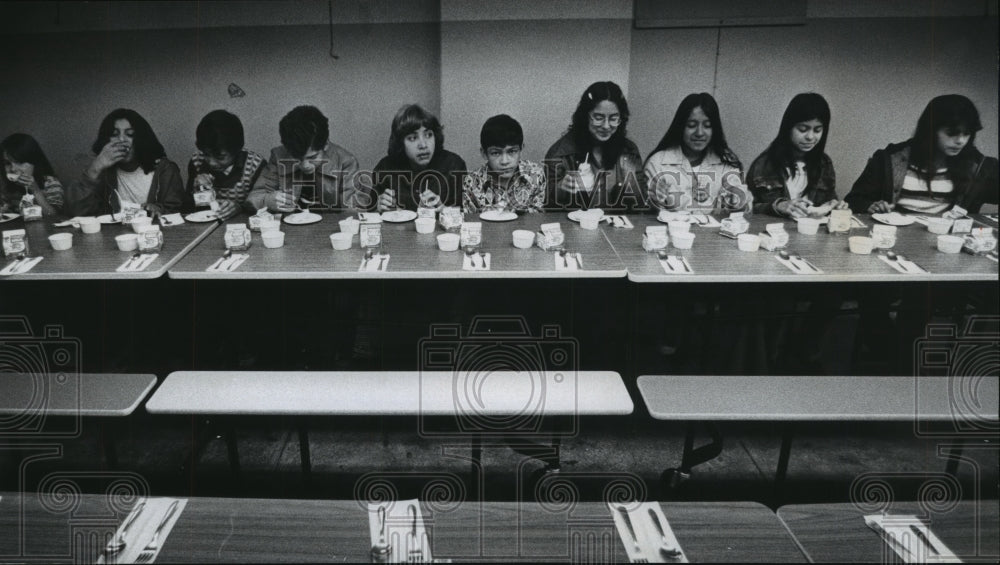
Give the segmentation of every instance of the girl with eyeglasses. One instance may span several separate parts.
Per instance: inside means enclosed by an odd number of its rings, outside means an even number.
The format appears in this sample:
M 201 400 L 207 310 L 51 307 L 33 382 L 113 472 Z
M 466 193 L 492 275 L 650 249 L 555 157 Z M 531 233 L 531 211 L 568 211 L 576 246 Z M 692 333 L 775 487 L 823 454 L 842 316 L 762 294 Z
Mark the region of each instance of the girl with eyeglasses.
M 829 105 L 821 95 L 814 93 L 800 93 L 791 100 L 782 118 L 778 134 L 765 152 L 755 159 L 748 172 L 747 181 L 753 194 L 755 212 L 793 218 L 824 215 L 834 208 L 846 208 L 847 204 L 836 200 L 835 175 L 832 161 L 824 151 L 829 132 L 831 115 Z
M 596 82 L 588 87 L 582 96 L 572 117 L 572 122 L 566 133 L 550 147 L 545 158 L 549 186 L 548 207 L 552 209 L 571 209 L 593 207 L 617 209 L 629 209 L 645 203 L 645 180 L 640 153 L 636 145 L 626 137 L 629 109 L 621 88 L 613 82 Z
M 977 213 L 984 203 L 996 204 L 998 200 L 998 159 L 984 156 L 974 145 L 976 134 L 982 127 L 976 106 L 965 96 L 950 94 L 932 99 L 919 118 L 913 137 L 903 143 L 892 144 L 875 153 L 845 199 L 855 212 L 885 213 L 894 209 L 923 214 L 938 214 L 959 206 L 968 212 Z
M 752 199 L 743 182 L 743 169 L 738 157 L 729 149 L 722 127 L 718 105 L 712 95 L 703 93 L 689 95 L 683 99 L 667 131 L 646 162 L 645 173 L 649 186 L 649 196 L 651 203 L 660 208 L 672 210 L 690 209 L 704 212 L 721 211 L 749 211 Z

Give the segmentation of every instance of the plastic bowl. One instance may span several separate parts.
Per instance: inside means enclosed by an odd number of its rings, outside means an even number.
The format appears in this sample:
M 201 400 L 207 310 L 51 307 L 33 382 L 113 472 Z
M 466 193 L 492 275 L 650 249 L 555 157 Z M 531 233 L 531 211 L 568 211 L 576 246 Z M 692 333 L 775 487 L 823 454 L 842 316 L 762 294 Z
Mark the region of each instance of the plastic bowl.
M 596 215 L 589 214 L 585 214 L 580 217 L 579 224 L 581 228 L 589 230 L 597 230 L 601 217 Z
M 330 234 L 331 245 L 332 244 L 334 250 L 346 250 L 351 248 L 353 243 L 353 234 L 342 232 Z
M 849 243 L 849 248 L 852 253 L 859 254 L 870 254 L 872 251 L 875 243 L 871 237 L 863 236 L 853 236 L 848 239 Z
M 527 230 L 514 230 L 512 234 L 513 245 L 517 248 L 522 249 L 527 249 L 533 247 L 535 236 L 534 232 Z
M 760 248 L 760 236 L 753 234 L 740 234 L 737 239 L 738 243 L 738 247 L 740 251 L 755 252 Z
M 262 232 L 262 238 L 264 246 L 269 249 L 273 249 L 282 247 L 284 242 L 285 234 L 284 232 L 273 230 L 274 231 Z
M 281 221 L 276 219 L 269 220 L 262 220 L 260 223 L 260 230 L 261 234 L 263 234 L 271 232 L 280 231 Z
M 937 248 L 940 252 L 952 254 L 960 252 L 963 246 L 964 238 L 952 235 L 939 235 L 937 239 Z
M 695 237 L 695 234 L 688 232 L 683 232 L 681 233 L 671 234 L 670 238 L 675 248 L 683 250 L 692 248 Z
M 690 223 L 685 220 L 672 220 L 668 222 L 668 233 L 672 236 L 679 233 L 685 233 L 690 231 Z
M 818 233 L 820 223 L 818 219 L 812 218 L 798 218 L 797 221 L 798 233 L 806 235 L 814 235 Z
M 59 234 L 50 235 L 48 238 L 53 249 L 58 251 L 69 250 L 72 246 L 73 233 L 57 233 Z
M 138 234 L 142 229 L 151 225 L 152 223 L 152 219 L 148 217 L 144 216 L 142 217 L 137 217 L 132 219 L 131 226 L 134 232 Z
M 436 219 L 429 217 L 422 218 L 417 218 L 415 221 L 415 225 L 417 233 L 424 234 L 429 234 L 435 232 Z
M 94 217 L 81 217 L 79 220 L 81 231 L 85 234 L 93 234 L 101 232 L 101 223 Z
M 952 226 L 953 221 L 945 218 L 929 218 L 927 224 L 927 228 L 930 233 L 941 235 L 944 234 L 948 234 Z
M 122 251 L 134 251 L 138 245 L 138 238 L 136 234 L 123 234 L 115 237 L 118 248 Z
M 349 233 L 353 235 L 357 235 L 359 231 L 360 221 L 354 218 L 347 218 L 340 221 L 339 224 L 342 233 Z
M 438 248 L 442 251 L 455 251 L 459 249 L 460 237 L 458 234 L 448 233 L 437 235 Z

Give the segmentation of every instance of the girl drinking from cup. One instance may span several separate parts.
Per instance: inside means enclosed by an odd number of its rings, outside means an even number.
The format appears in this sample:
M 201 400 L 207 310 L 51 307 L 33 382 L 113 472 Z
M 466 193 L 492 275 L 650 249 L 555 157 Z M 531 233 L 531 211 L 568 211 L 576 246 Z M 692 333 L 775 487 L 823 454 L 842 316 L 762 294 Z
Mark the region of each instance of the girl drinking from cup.
M 398 111 L 392 122 L 387 156 L 380 160 L 374 169 L 374 182 L 378 194 L 377 207 L 378 212 L 399 209 L 415 210 L 419 207 L 439 209 L 444 206 L 460 206 L 462 202 L 461 191 L 466 164 L 460 156 L 445 149 L 443 129 L 437 117 L 416 104 L 404 106 Z
M 748 172 L 747 179 L 753 195 L 755 212 L 793 218 L 825 215 L 831 208 L 847 208 L 846 203 L 836 201 L 835 174 L 831 159 L 824 152 L 830 125 L 830 109 L 825 99 L 817 93 L 800 93 L 791 100 L 782 118 L 778 134 L 767 150 L 755 159 Z
M 964 96 L 952 94 L 935 97 L 930 101 L 919 118 L 913 137 L 905 142 L 890 145 L 875 152 L 845 200 L 855 212 L 882 213 L 898 210 L 923 214 L 940 214 L 958 206 L 968 212 L 977 213 L 984 203 L 998 204 L 998 159 L 983 155 L 974 145 L 976 134 L 982 127 L 978 111 L 972 102 Z
M 148 122 L 132 109 L 116 109 L 106 116 L 100 125 L 97 137 L 91 148 L 95 157 L 79 179 L 70 185 L 66 193 L 67 203 L 73 214 L 86 216 L 116 213 L 120 211 L 124 202 L 130 202 L 146 210 L 152 217 L 179 211 L 184 201 L 184 187 L 178 166 L 167 158 L 164 150 Z
M 722 211 L 750 211 L 752 199 L 742 180 L 743 170 L 739 159 L 728 147 L 722 127 L 718 106 L 714 98 L 709 93 L 689 94 L 683 99 L 667 131 L 646 162 L 644 170 L 648 183 L 650 201 L 659 208 L 674 210 L 690 209 L 703 212 Z
M 549 207 L 562 209 L 597 207 L 627 209 L 645 203 L 645 183 L 640 153 L 636 145 L 625 136 L 630 112 L 621 88 L 613 82 L 595 82 L 585 90 L 572 117 L 572 122 L 566 133 L 550 147 L 545 157 L 547 167 L 555 166 L 549 177 Z
M 0 183 L 0 211 L 16 212 L 24 196 L 29 195 L 34 196 L 34 203 L 41 208 L 43 216 L 57 215 L 62 209 L 64 200 L 62 184 L 54 174 L 52 167 L 37 141 L 29 135 L 22 133 L 15 133 L 4 139 L 0 144 L 3 156 L 4 176 Z

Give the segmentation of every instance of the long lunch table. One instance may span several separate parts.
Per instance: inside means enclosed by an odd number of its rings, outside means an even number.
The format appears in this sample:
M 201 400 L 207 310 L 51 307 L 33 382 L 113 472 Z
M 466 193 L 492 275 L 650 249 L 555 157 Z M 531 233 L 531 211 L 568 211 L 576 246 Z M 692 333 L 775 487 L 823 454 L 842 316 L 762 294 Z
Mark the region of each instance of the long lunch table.
M 25 229 L 29 243 L 30 255 L 45 257 L 28 272 L 0 277 L 0 279 L 19 280 L 100 279 L 106 280 L 155 279 L 162 275 L 218 227 L 218 222 L 190 223 L 160 227 L 164 237 L 164 244 L 156 259 L 141 272 L 116 272 L 117 268 L 127 261 L 134 253 L 118 249 L 115 236 L 128 233 L 134 233 L 131 227 L 118 224 L 104 224 L 98 234 L 84 234 L 78 227 L 54 227 L 54 221 L 48 217 L 38 221 L 26 222 L 16 220 L 0 225 L 0 230 Z M 71 249 L 64 251 L 55 251 L 50 244 L 47 236 L 57 233 L 73 233 L 73 244 Z M 3 258 L 3 266 L 10 262 L 12 258 Z
M 217 261 L 225 250 L 223 230 L 210 237 L 169 270 L 169 277 L 180 279 L 367 279 L 504 278 L 624 278 L 627 270 L 600 230 L 584 230 L 566 218 L 566 214 L 527 214 L 508 222 L 482 222 L 483 234 L 482 252 L 491 254 L 491 270 L 463 270 L 463 251 L 446 252 L 438 250 L 436 236 L 445 232 L 438 226 L 433 234 L 417 234 L 413 221 L 402 223 L 382 222 L 382 253 L 391 256 L 383 272 L 358 272 L 365 254 L 355 234 L 352 249 L 341 251 L 333 250 L 329 236 L 340 231 L 338 221 L 351 216 L 347 213 L 323 213 L 321 222 L 305 225 L 290 225 L 283 222 L 281 229 L 285 234 L 284 246 L 277 249 L 265 249 L 259 234 L 254 234 L 249 258 L 233 271 L 206 272 L 207 268 Z M 518 229 L 538 231 L 540 224 L 560 221 L 566 236 L 565 247 L 568 252 L 581 252 L 583 266 L 578 270 L 556 270 L 553 253 L 538 248 L 518 249 L 512 246 L 512 231 Z M 239 216 L 230 223 L 246 222 L 246 216 Z
M 783 422 L 820 421 L 933 422 L 951 424 L 957 432 L 966 429 L 995 431 L 998 417 L 997 397 L 1000 392 L 1000 376 L 853 377 L 849 376 L 689 376 L 643 375 L 638 378 L 638 388 L 651 417 L 660 420 L 689 422 L 680 469 L 668 469 L 664 478 L 675 485 L 697 465 L 717 456 L 722 450 L 721 435 L 711 427 L 713 442 L 695 449 L 692 423 L 723 421 L 762 421 Z M 785 427 L 776 474 L 776 486 L 782 482 L 787 471 L 792 439 L 791 427 Z M 956 471 L 964 435 L 954 431 L 947 469 L 952 475 Z
M 866 227 L 852 229 L 850 234 L 828 234 L 824 224 L 816 235 L 798 234 L 796 222 L 758 214 L 751 218 L 748 233 L 759 234 L 770 223 L 782 223 L 789 235 L 788 253 L 800 255 L 820 269 L 822 273 L 795 274 L 776 259 L 777 251 L 769 252 L 762 248 L 755 252 L 743 252 L 738 249 L 736 240 L 719 235 L 719 227 L 710 228 L 692 225 L 690 229 L 696 236 L 691 250 L 677 250 L 670 244 L 667 252 L 685 257 L 693 270 L 692 275 L 667 274 L 661 266 L 656 254 L 644 251 L 641 246 L 642 236 L 647 226 L 662 225 L 653 215 L 629 216 L 636 228 L 627 230 L 608 227 L 601 228 L 626 266 L 629 280 L 639 283 L 688 282 L 786 282 L 794 283 L 837 282 L 974 281 L 998 281 L 998 263 L 982 256 L 940 253 L 936 247 L 937 235 L 928 232 L 926 227 L 918 222 L 897 228 L 897 241 L 893 250 L 924 268 L 928 273 L 901 274 L 878 258 L 880 249 L 868 255 L 852 254 L 848 247 L 848 235 L 868 235 L 875 222 L 869 215 L 856 214 Z M 979 216 L 977 226 L 993 226 Z
M 201 498 L 189 498 L 161 545 L 156 563 L 237 562 L 369 562 L 371 546 L 366 501 Z M 560 500 L 544 503 L 440 501 L 419 503 L 432 558 L 464 562 L 628 562 L 625 550 L 616 531 L 609 507 L 604 503 Z M 0 560 L 60 562 L 95 562 L 104 543 L 137 502 L 136 498 L 58 493 L 0 493 Z M 805 562 L 805 558 L 784 526 L 768 508 L 752 502 L 672 502 L 659 504 L 681 547 L 692 562 Z M 389 535 L 409 525 L 389 524 Z M 405 555 L 392 555 L 392 562 L 405 562 Z
M 898 558 L 877 533 L 865 524 L 864 516 L 885 512 L 890 515 L 913 515 L 923 522 L 962 562 L 996 563 L 1000 552 L 1000 514 L 997 500 L 975 500 L 955 501 L 933 495 L 922 501 L 898 501 L 890 499 L 880 500 L 876 493 L 874 498 L 869 499 L 863 494 L 856 503 L 846 503 L 787 505 L 779 508 L 777 514 L 811 562 L 852 562 L 885 563 Z M 931 482 L 927 492 L 941 493 L 943 484 Z M 880 485 L 873 485 L 873 494 L 879 490 Z M 933 563 L 933 555 L 927 561 Z

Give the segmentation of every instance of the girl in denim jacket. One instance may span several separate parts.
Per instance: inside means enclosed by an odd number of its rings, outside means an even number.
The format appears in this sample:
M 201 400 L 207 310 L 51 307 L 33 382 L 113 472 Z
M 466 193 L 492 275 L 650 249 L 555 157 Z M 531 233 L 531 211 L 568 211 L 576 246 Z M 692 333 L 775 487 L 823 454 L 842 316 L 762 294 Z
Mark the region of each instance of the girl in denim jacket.
M 825 215 L 832 208 L 847 208 L 846 204 L 836 200 L 834 168 L 831 159 L 824 152 L 830 125 L 830 109 L 825 99 L 817 93 L 800 93 L 792 99 L 783 116 L 778 134 L 767 150 L 758 157 L 750 167 L 747 179 L 753 195 L 755 212 L 794 218 Z

